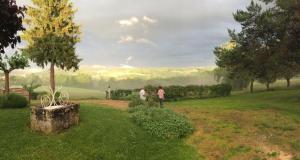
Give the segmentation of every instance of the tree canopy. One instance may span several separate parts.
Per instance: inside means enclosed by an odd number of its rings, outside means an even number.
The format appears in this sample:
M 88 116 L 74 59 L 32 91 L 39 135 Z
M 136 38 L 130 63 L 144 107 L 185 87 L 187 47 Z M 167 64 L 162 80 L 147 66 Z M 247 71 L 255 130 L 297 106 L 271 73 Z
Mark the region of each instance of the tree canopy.
M 18 36 L 18 32 L 24 30 L 24 28 L 22 24 L 24 16 L 25 7 L 21 7 L 17 5 L 15 0 L 1 0 L 0 3 L 0 53 L 4 53 L 4 49 L 7 47 L 11 46 L 13 48 L 15 47 L 17 43 L 21 42 L 20 36 Z
M 74 17 L 75 11 L 73 8 L 73 4 L 68 0 L 33 0 L 33 6 L 29 6 L 27 12 L 28 18 L 25 19 L 26 24 L 30 27 L 24 32 L 23 38 L 28 42 L 28 46 L 24 50 L 31 60 L 39 66 L 43 68 L 50 64 L 50 80 L 51 88 L 55 91 L 55 87 L 54 68 L 55 66 L 62 69 L 66 70 L 70 70 L 72 69 L 77 70 L 79 67 L 79 62 L 82 60 L 75 54 L 75 47 L 76 43 L 80 41 L 80 27 L 74 23 Z
M 5 76 L 5 90 L 8 94 L 9 90 L 9 75 L 13 70 L 20 69 L 24 69 L 25 67 L 29 67 L 29 62 L 26 56 L 23 55 L 18 53 L 19 52 L 16 52 L 11 56 L 10 57 L 6 55 L 4 56 L 5 57 L 1 56 L 0 61 L 0 70 L 4 72 Z
M 287 80 L 287 86 L 290 86 L 290 79 L 297 75 L 299 72 L 300 57 L 299 36 L 299 19 L 299 9 L 300 0 L 261 0 L 267 4 L 264 8 L 259 4 L 253 1 L 250 4 L 245 10 L 239 10 L 233 14 L 235 20 L 241 25 L 242 29 L 240 32 L 229 30 L 229 35 L 232 42 L 236 44 L 235 47 L 229 50 L 221 47 L 216 47 L 214 52 L 217 58 L 216 64 L 221 68 L 225 69 L 233 77 L 245 77 L 245 79 L 251 79 L 251 91 L 253 91 L 253 82 L 256 80 L 262 83 L 266 84 L 267 89 L 269 89 L 270 84 L 274 82 L 279 78 L 283 78 Z

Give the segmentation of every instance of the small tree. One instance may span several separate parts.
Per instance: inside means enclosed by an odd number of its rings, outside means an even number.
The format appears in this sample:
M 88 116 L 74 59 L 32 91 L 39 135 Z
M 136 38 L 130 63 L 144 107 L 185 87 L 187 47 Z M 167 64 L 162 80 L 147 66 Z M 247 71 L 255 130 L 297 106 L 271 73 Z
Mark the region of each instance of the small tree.
M 1 55 L 0 64 L 0 70 L 4 72 L 5 78 L 5 92 L 8 93 L 9 93 L 10 86 L 8 85 L 10 84 L 9 75 L 13 70 L 20 69 L 24 69 L 25 67 L 29 67 L 29 63 L 27 57 L 26 57 L 23 55 L 19 54 L 16 52 L 10 57 L 7 56 L 7 55 L 3 57 Z
M 23 90 L 24 88 L 29 94 L 29 104 L 30 104 L 32 97 L 33 94 L 35 89 L 36 89 L 41 86 L 37 81 L 38 80 L 32 79 L 30 83 L 31 84 L 25 84 L 21 85 L 23 86 Z
M 75 47 L 76 43 L 80 40 L 79 36 L 80 32 L 79 30 L 79 26 L 74 23 L 74 17 L 75 11 L 73 8 L 73 4 L 67 0 L 34 0 L 33 3 L 34 6 L 29 7 L 27 11 L 28 19 L 25 20 L 29 27 L 29 29 L 25 31 L 23 37 L 28 43 L 28 47 L 23 50 L 28 54 L 29 58 L 39 66 L 43 68 L 50 64 L 50 83 L 52 90 L 55 90 L 55 66 L 62 69 L 69 70 L 74 69 L 78 69 L 79 62 L 81 61 L 75 53 Z
M 16 47 L 14 46 L 21 41 L 20 37 L 16 34 L 20 31 L 24 30 L 24 28 L 22 24 L 22 21 L 24 16 L 23 12 L 25 11 L 25 7 L 20 7 L 16 5 L 16 1 L 14 0 L 1 0 L 0 5 L 0 53 L 4 53 L 4 49 L 7 47 L 11 46 L 12 48 Z

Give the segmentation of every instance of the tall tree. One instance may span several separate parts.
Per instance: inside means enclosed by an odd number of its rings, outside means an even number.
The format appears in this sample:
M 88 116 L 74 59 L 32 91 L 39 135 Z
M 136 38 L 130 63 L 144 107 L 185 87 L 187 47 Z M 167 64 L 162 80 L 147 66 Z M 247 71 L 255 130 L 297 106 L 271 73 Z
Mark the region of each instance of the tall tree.
M 0 70 L 4 72 L 5 78 L 5 92 L 8 93 L 9 93 L 10 85 L 9 87 L 10 82 L 9 75 L 13 70 L 20 69 L 24 69 L 25 67 L 29 67 L 29 63 L 27 57 L 26 57 L 23 55 L 19 54 L 16 52 L 10 57 L 7 56 L 7 55 L 3 57 L 1 55 L 0 64 Z
M 24 32 L 23 38 L 28 42 L 28 47 L 23 50 L 29 55 L 29 58 L 39 66 L 43 68 L 50 64 L 50 84 L 52 89 L 55 90 L 55 66 L 62 69 L 66 70 L 70 70 L 72 69 L 77 70 L 79 67 L 79 62 L 82 60 L 78 58 L 75 52 L 75 46 L 80 40 L 80 28 L 74 21 L 74 17 L 75 11 L 73 8 L 73 4 L 68 0 L 32 0 L 33 6 L 28 7 L 27 13 L 28 17 L 25 21 L 28 24 L 29 28 L 28 30 Z
M 257 22 L 260 18 L 261 13 L 262 11 L 262 7 L 253 1 L 251 1 L 250 5 L 245 9 L 247 10 L 239 10 L 235 13 L 233 14 L 234 18 L 237 22 L 241 24 L 242 28 L 242 31 L 238 33 L 229 30 L 229 34 L 232 40 L 234 40 L 237 45 L 238 52 L 237 53 L 240 58 L 241 58 L 237 63 L 237 64 L 242 71 L 240 72 L 246 73 L 250 79 L 250 92 L 252 93 L 254 89 L 254 82 L 258 77 L 258 71 L 260 70 L 260 66 L 258 61 L 257 60 L 257 56 L 260 54 L 259 49 L 261 47 L 261 43 L 259 37 L 258 39 L 259 35 L 258 31 L 259 29 Z
M 287 80 L 287 86 L 290 87 L 290 80 L 299 73 L 300 67 L 299 69 L 300 63 L 300 44 L 299 46 L 300 40 L 300 0 L 261 0 L 269 4 L 273 4 L 273 19 L 275 19 L 276 25 L 272 27 L 275 28 L 279 34 L 278 37 L 278 41 L 280 42 L 277 46 L 277 53 L 278 69 L 280 78 L 283 78 Z
M 25 7 L 21 7 L 17 5 L 15 0 L 1 0 L 0 3 L 0 53 L 4 53 L 4 49 L 7 47 L 11 46 L 13 49 L 16 45 L 16 44 L 20 42 L 21 40 L 17 33 L 20 31 L 24 30 L 22 23 L 24 16 L 23 12 L 25 11 Z

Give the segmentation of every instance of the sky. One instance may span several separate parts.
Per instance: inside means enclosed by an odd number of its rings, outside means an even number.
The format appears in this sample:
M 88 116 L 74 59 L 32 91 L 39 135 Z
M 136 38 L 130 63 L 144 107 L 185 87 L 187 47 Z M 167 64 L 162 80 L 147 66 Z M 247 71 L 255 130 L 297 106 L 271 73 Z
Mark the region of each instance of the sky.
M 213 52 L 213 48 L 229 40 L 227 29 L 239 29 L 239 25 L 235 23 L 232 14 L 238 9 L 244 9 L 250 2 L 250 0 L 71 0 L 78 11 L 75 16 L 77 23 L 81 25 L 81 41 L 77 46 L 77 53 L 83 60 L 80 65 L 90 65 L 122 67 L 128 68 L 133 67 L 190 67 L 195 66 L 199 67 L 212 66 L 215 64 L 215 58 Z M 20 4 L 30 5 L 30 0 L 16 0 Z

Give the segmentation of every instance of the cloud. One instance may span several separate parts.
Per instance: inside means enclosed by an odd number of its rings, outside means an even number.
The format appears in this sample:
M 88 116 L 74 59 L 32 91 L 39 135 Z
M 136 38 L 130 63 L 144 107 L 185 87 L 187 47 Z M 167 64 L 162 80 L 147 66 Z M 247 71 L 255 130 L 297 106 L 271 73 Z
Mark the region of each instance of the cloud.
M 159 22 L 157 20 L 146 16 L 143 17 L 143 21 L 144 21 L 148 23 L 153 24 Z
M 215 64 L 215 58 L 213 52 L 214 47 L 219 45 L 229 40 L 227 28 L 240 30 L 240 26 L 233 19 L 232 14 L 238 9 L 244 9 L 251 2 L 248 0 L 166 0 L 157 1 L 145 0 L 95 0 L 91 1 L 83 0 L 71 0 L 78 11 L 75 16 L 76 22 L 82 26 L 82 37 L 81 42 L 77 44 L 76 51 L 83 60 L 81 65 L 92 65 L 94 64 L 106 66 L 120 66 L 120 64 L 126 64 L 125 59 L 130 56 L 134 57 L 134 61 L 129 61 L 130 65 L 138 67 L 202 66 Z M 24 4 L 30 4 L 32 0 L 17 0 L 17 3 Z M 160 47 L 151 47 L 157 45 Z
M 118 42 L 119 43 L 131 43 L 142 44 L 154 46 L 158 46 L 157 44 L 150 40 L 146 38 L 134 38 L 133 36 L 127 35 L 129 36 L 121 36 Z
M 150 40 L 145 38 L 139 38 L 141 39 L 137 39 L 136 42 L 137 43 L 145 44 L 153 46 L 159 46 L 157 44 Z
M 133 37 L 128 35 L 129 36 L 121 36 L 119 41 L 117 42 L 120 43 L 129 43 L 134 41 L 134 38 Z
M 134 25 L 138 23 L 139 21 L 140 20 L 136 17 L 131 17 L 130 19 L 126 19 L 120 20 L 117 22 L 119 23 L 121 27 L 129 27 Z

